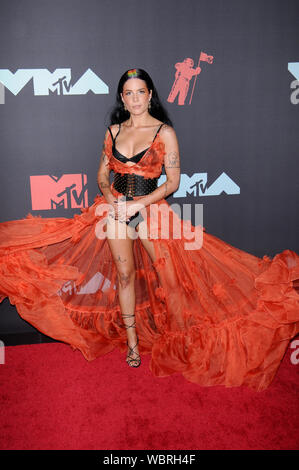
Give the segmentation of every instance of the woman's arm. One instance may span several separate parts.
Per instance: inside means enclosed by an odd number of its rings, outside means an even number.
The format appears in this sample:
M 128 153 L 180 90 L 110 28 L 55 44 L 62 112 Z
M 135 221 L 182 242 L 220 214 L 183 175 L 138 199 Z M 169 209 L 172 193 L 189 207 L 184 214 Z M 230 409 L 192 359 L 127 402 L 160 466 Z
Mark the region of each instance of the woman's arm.
M 97 179 L 98 185 L 104 196 L 107 202 L 110 203 L 115 199 L 113 195 L 110 190 L 110 184 L 109 177 L 110 173 L 109 162 L 108 156 L 106 155 L 105 150 L 107 144 L 107 140 L 109 136 L 109 131 L 107 130 L 105 135 L 99 167 L 97 175 Z
M 145 206 L 152 204 L 166 197 L 177 190 L 179 186 L 180 180 L 180 161 L 178 141 L 174 129 L 170 126 L 164 125 L 160 132 L 164 142 L 165 146 L 164 166 L 166 175 L 166 181 L 160 186 L 151 193 L 138 199 L 138 202 L 140 202 Z

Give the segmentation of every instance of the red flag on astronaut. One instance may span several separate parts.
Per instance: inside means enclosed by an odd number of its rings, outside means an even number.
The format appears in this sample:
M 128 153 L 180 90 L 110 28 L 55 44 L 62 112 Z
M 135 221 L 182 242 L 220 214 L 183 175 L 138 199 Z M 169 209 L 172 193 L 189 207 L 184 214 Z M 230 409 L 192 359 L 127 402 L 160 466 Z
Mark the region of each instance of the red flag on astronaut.
M 209 63 L 210 64 L 214 63 L 213 62 L 214 56 L 208 55 L 204 52 L 201 51 L 198 63 L 198 67 L 199 67 L 200 61 L 204 61 Z M 192 99 L 194 90 L 197 77 L 197 75 L 196 74 L 194 81 L 192 91 L 189 102 L 189 106 L 191 103 Z
M 211 64 L 212 63 L 213 63 L 214 56 L 210 56 L 203 52 L 201 52 L 200 55 L 199 62 L 201 61 L 205 61 Z

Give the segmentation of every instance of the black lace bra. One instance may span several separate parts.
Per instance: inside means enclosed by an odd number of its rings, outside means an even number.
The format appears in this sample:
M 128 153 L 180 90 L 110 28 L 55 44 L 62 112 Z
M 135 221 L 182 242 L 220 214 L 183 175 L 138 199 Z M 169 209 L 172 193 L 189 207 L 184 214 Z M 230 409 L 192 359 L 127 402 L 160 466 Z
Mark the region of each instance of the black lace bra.
M 138 163 L 145 154 L 150 148 L 151 147 L 149 147 L 135 155 L 131 158 L 128 158 L 120 153 L 116 148 L 115 146 L 116 138 L 120 132 L 121 124 L 119 124 L 119 129 L 114 139 L 110 128 L 109 126 L 108 128 L 112 138 L 112 152 L 114 157 L 120 161 L 124 163 L 131 161 L 135 163 Z M 159 127 L 153 140 L 154 143 L 154 141 L 163 124 L 162 123 Z

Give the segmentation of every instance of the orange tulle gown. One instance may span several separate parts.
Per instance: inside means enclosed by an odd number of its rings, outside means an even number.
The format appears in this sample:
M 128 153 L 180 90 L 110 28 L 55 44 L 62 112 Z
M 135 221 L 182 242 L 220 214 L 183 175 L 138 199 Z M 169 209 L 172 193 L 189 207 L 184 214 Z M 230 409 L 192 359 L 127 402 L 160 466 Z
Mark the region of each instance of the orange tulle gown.
M 187 380 L 204 386 L 223 385 L 228 387 L 244 385 L 260 390 L 265 389 L 272 381 L 290 341 L 299 331 L 299 296 L 292 282 L 299 278 L 299 257 L 294 251 L 285 250 L 272 259 L 267 256 L 259 258 L 234 247 L 203 230 L 203 246 L 195 250 L 185 250 L 184 239 L 174 238 L 171 229 L 169 239 L 159 238 L 162 219 L 147 209 L 149 227 L 155 227 L 154 236 L 148 235 L 154 244 L 156 256 L 154 264 L 139 239 L 135 240 L 133 245 L 136 270 L 136 322 L 140 354 L 151 354 L 150 369 L 158 377 L 180 372 Z M 57 340 L 64 342 L 81 351 L 85 358 L 90 361 L 117 348 L 122 352 L 127 352 L 126 337 L 119 304 L 117 271 L 106 239 L 98 236 L 105 223 L 107 212 L 99 210 L 106 201 L 104 197 L 98 195 L 91 206 L 72 218 L 45 218 L 28 215 L 25 219 L 0 223 L 0 302 L 7 296 L 21 317 L 43 333 Z M 164 145 L 159 134 L 138 164 L 127 166 L 112 156 L 112 137 L 107 138 L 106 150 L 111 170 L 122 173 L 133 173 L 150 178 L 161 176 L 164 155 Z M 173 226 L 183 225 L 183 221 L 172 211 L 176 222 Z M 113 195 L 120 195 L 111 184 Z M 157 204 L 168 204 L 163 200 Z

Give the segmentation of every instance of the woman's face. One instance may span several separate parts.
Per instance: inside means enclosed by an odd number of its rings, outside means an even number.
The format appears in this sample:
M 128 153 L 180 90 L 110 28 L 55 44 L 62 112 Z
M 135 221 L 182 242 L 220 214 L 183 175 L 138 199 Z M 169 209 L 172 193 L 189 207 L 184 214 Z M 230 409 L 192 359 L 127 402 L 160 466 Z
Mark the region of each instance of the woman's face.
M 123 87 L 123 91 L 121 94 L 121 98 L 126 107 L 130 114 L 141 114 L 148 110 L 148 106 L 152 95 L 152 92 L 148 90 L 146 82 L 140 79 L 136 78 L 129 78 L 125 83 Z

